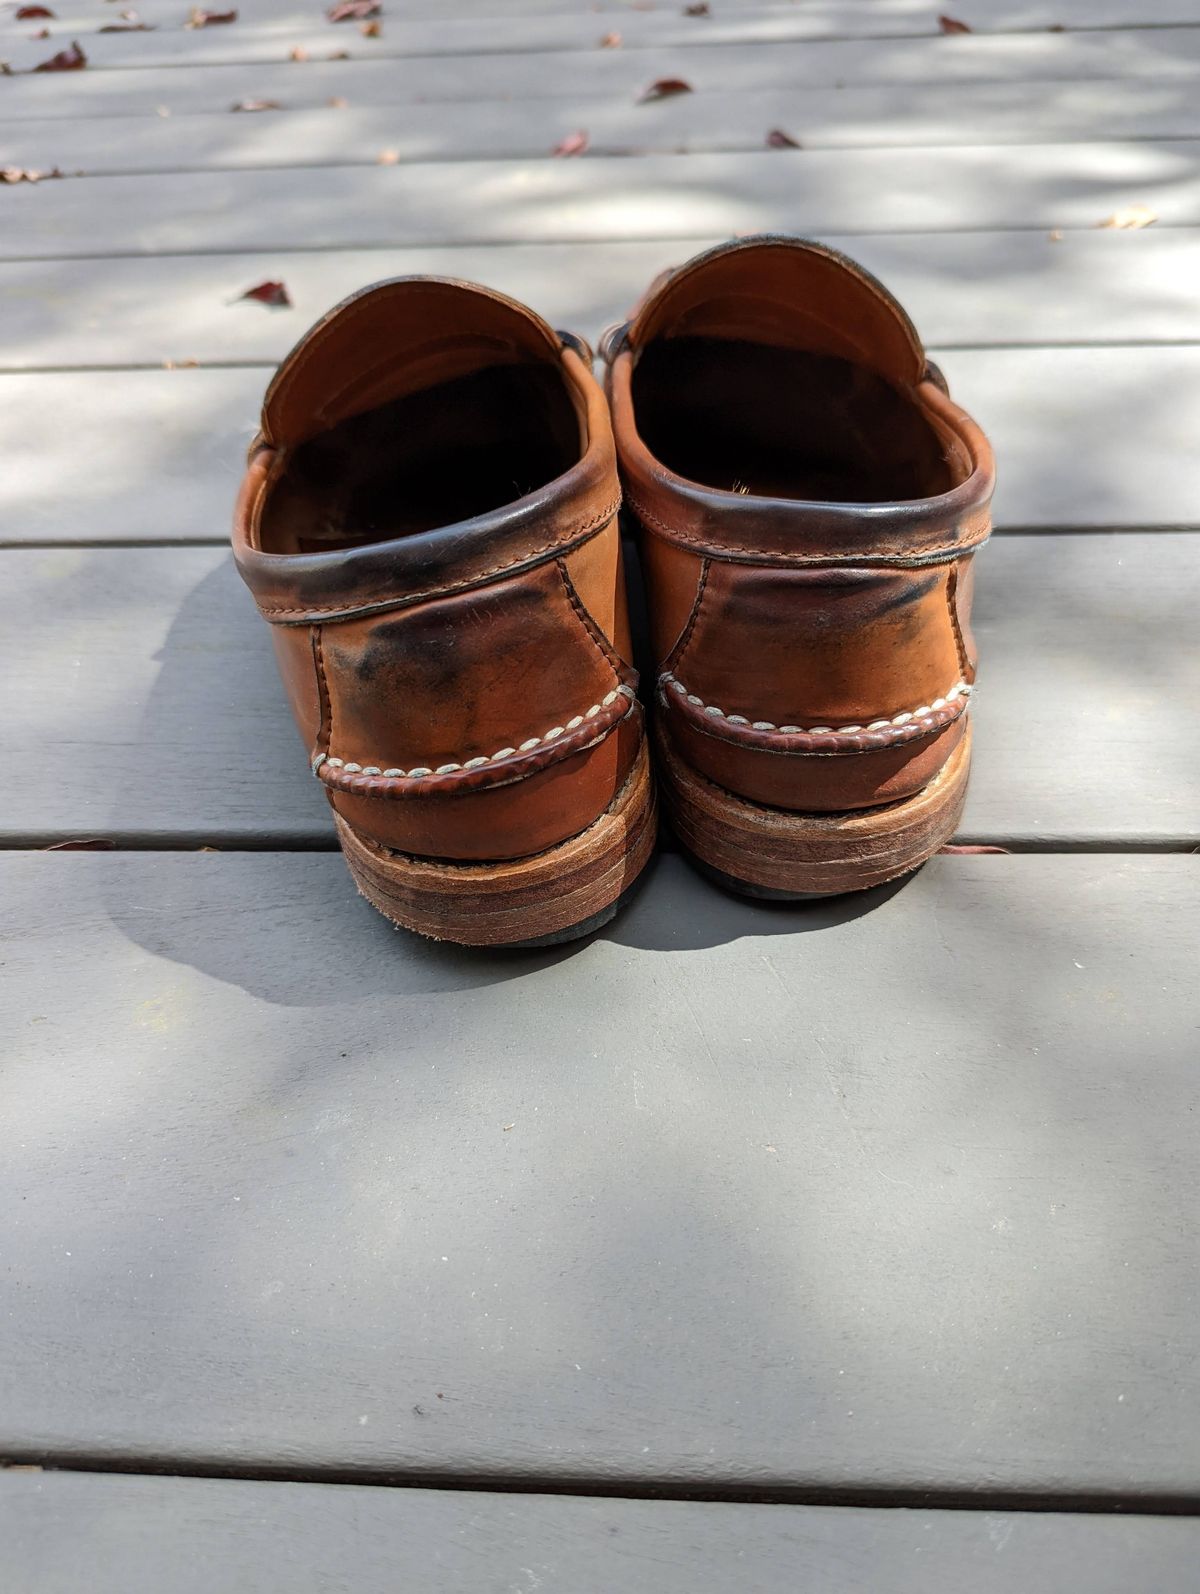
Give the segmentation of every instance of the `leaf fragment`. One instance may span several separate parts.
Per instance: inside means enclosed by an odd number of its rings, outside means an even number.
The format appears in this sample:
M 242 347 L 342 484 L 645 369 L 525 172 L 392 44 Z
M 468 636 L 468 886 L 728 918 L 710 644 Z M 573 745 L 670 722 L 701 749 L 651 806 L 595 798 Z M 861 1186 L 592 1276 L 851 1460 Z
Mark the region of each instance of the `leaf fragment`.
M 774 149 L 798 149 L 802 147 L 800 142 L 782 129 L 775 128 L 768 131 L 765 142 L 767 148 Z
M 621 33 L 616 31 L 612 31 L 602 36 L 599 41 L 598 47 L 604 49 L 613 49 L 620 48 L 624 42 Z
M 337 0 L 326 13 L 327 20 L 334 23 L 346 21 L 360 21 L 381 15 L 383 9 L 381 0 Z
M 648 85 L 639 96 L 636 103 L 645 103 L 682 94 L 693 92 L 691 84 L 682 78 L 661 78 Z
M 38 4 L 22 5 L 15 11 L 15 20 L 20 21 L 50 19 L 55 19 L 56 15 L 51 9 Z
M 48 60 L 32 68 L 35 73 L 83 70 L 87 65 L 87 57 L 77 42 L 73 41 L 69 47 L 59 52 Z
M 701 18 L 711 16 L 711 8 L 707 0 L 695 0 L 695 3 L 686 4 L 683 9 L 683 15 L 688 17 Z
M 282 109 L 281 103 L 273 100 L 248 98 L 234 103 L 230 108 L 233 112 L 255 113 L 259 112 L 276 111 Z
M 970 34 L 973 30 L 969 25 L 949 15 L 941 14 L 937 19 L 941 33 L 948 35 L 955 35 Z
M 581 155 L 586 152 L 590 141 L 587 131 L 580 129 L 565 136 L 551 151 L 552 155 L 558 157 L 569 157 Z
M 292 307 L 293 302 L 284 283 L 276 280 L 267 280 L 245 291 L 239 298 L 252 300 L 273 308 Z
M 15 167 L 0 168 L 0 184 L 11 185 L 24 182 L 34 184 L 44 180 L 63 178 L 63 172 L 57 167 L 45 171 Z
M 213 25 L 226 25 L 237 22 L 239 12 L 235 9 L 223 12 L 213 12 L 194 5 L 190 12 L 188 19 L 184 24 L 185 28 L 193 30 Z
M 1096 224 L 1100 229 L 1135 230 L 1150 226 L 1158 220 L 1157 213 L 1144 204 L 1136 203 L 1119 209 L 1111 215 Z

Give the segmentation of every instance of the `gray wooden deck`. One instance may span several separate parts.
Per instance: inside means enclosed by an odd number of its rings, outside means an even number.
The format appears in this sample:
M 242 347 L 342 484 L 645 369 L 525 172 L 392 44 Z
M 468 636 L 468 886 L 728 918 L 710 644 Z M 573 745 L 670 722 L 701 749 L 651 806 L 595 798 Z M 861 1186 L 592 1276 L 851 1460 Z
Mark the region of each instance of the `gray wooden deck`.
M 54 0 L 50 26 L 0 16 L 0 167 L 63 168 L 68 180 L 0 185 L 0 560 L 6 755 L 0 768 L 4 1067 L 0 1087 L 0 1586 L 18 1591 L 659 1591 L 1194 1593 L 1200 1561 L 1200 1143 L 1196 984 L 1200 530 L 1200 0 L 945 0 L 971 34 L 942 37 L 934 0 L 718 0 L 698 19 L 677 0 L 386 0 L 379 39 L 324 21 L 318 0 L 238 0 L 238 23 L 187 30 L 183 0 L 134 0 L 152 32 L 98 33 L 116 12 L 101 0 Z M 668 852 L 628 913 L 580 949 L 499 957 L 438 948 L 395 933 L 354 895 L 286 712 L 265 633 L 224 549 L 231 499 L 269 367 L 324 308 L 370 279 L 415 270 L 482 278 L 592 337 L 664 266 L 733 231 L 786 228 L 840 242 L 900 292 L 959 396 L 994 435 L 1001 474 L 995 540 L 979 563 L 978 764 L 961 840 L 1006 846 L 1011 856 L 943 856 L 903 887 L 802 912 L 721 898 Z M 296 308 L 274 312 L 235 297 L 266 276 L 286 281 Z M 27 71 L 77 37 L 91 65 L 70 75 Z M 687 78 L 694 93 L 641 106 L 637 93 L 659 76 Z M 1098 225 L 1131 204 L 1157 215 L 1142 231 Z M 573 129 L 592 138 L 582 159 L 548 158 Z M 281 111 L 230 115 L 242 98 L 279 100 Z M 804 148 L 766 150 L 774 126 Z M 49 851 L 84 837 L 112 850 Z

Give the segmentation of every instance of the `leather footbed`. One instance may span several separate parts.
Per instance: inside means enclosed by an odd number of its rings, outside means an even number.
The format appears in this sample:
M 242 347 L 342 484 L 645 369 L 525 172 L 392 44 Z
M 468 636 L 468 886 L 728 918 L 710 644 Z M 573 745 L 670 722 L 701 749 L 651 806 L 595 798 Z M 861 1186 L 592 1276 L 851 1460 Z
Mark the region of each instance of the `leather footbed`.
M 580 421 L 557 365 L 514 364 L 490 367 L 404 397 L 347 419 L 292 450 L 267 502 L 260 533 L 263 550 L 278 553 L 312 552 L 367 545 L 452 524 L 502 507 L 557 478 L 577 463 L 580 455 Z
M 955 486 L 958 477 L 945 459 L 941 441 L 914 400 L 877 373 L 842 358 L 736 340 L 687 336 L 656 340 L 640 354 L 633 376 L 633 393 L 641 436 L 650 452 L 677 475 L 713 488 L 764 497 L 833 502 L 894 502 L 935 496 Z

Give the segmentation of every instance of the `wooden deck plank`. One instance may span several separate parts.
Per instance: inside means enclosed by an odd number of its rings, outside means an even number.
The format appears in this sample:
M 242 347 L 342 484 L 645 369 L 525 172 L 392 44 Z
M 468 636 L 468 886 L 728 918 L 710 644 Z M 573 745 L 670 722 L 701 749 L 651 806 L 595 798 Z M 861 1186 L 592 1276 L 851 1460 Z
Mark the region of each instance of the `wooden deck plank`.
M 922 86 L 1004 81 L 1029 82 L 1102 79 L 1194 79 L 1200 64 L 1200 27 L 1116 31 L 729 45 L 719 48 L 677 45 L 635 50 L 605 49 L 442 55 L 406 59 L 391 51 L 386 37 L 365 40 L 353 28 L 319 31 L 313 45 L 322 52 L 349 52 L 351 60 L 312 60 L 298 65 L 286 58 L 297 37 L 260 49 L 261 61 L 241 59 L 257 50 L 251 34 L 243 44 L 237 26 L 199 30 L 185 43 L 191 70 L 93 69 L 74 75 L 68 93 L 53 75 L 34 75 L 30 69 L 45 59 L 46 41 L 18 40 L 5 50 L 13 73 L 0 81 L 0 115 L 56 117 L 189 110 L 213 111 L 250 96 L 295 105 L 318 105 L 339 94 L 360 103 L 424 99 L 493 100 L 499 121 L 507 114 L 506 102 L 535 98 L 549 102 L 603 92 L 631 101 L 657 78 L 684 76 L 700 93 L 815 87 L 841 83 Z M 135 50 L 158 51 L 157 33 L 89 38 L 96 62 Z
M 582 949 L 489 957 L 401 937 L 356 897 L 332 855 L 6 854 L 0 868 L 14 926 L 6 951 L 5 1155 L 0 1170 L 10 1294 L 0 1325 L 0 1449 L 9 1459 L 77 1458 L 87 1465 L 270 1467 L 617 1486 L 1010 1491 L 1193 1502 L 1200 1491 L 1200 1388 L 1194 1379 L 1200 1270 L 1188 1214 L 1200 1195 L 1194 1020 L 1195 857 L 942 857 L 890 897 L 787 910 L 725 898 L 669 857 L 628 912 Z M 847 972 L 869 970 L 869 1001 Z
M 0 368 L 12 371 L 94 366 L 153 366 L 165 362 L 273 364 L 283 357 L 304 328 L 348 294 L 375 280 L 413 273 L 451 275 L 485 283 L 536 307 L 554 326 L 577 329 L 593 340 L 604 327 L 622 319 L 660 270 L 719 240 L 701 238 L 645 243 L 480 246 L 457 249 L 370 250 L 134 259 L 97 259 L 0 263 L 0 299 L 5 323 Z M 1200 228 L 1138 231 L 1075 232 L 1057 242 L 1044 233 L 919 234 L 827 239 L 874 271 L 904 303 L 931 347 L 1200 342 Z M 295 310 L 272 313 L 257 303 L 237 300 L 247 286 L 275 277 L 286 282 Z
M 612 0 L 605 4 L 582 5 L 576 0 L 534 6 L 517 0 L 456 0 L 453 16 L 427 5 L 387 14 L 382 37 L 392 53 L 429 54 L 591 49 L 616 28 L 626 51 L 674 45 L 717 47 L 753 42 L 770 45 L 801 40 L 939 36 L 937 16 L 925 0 L 806 0 L 806 4 L 740 5 L 721 0 L 703 20 L 686 15 L 681 6 L 648 11 Z M 955 14 L 979 34 L 1158 27 L 1196 23 L 1195 0 L 1069 0 L 998 7 L 986 0 L 959 0 Z M 282 4 L 277 0 L 241 0 L 236 36 L 225 49 L 273 41 L 288 48 L 304 40 L 329 50 L 331 39 L 358 42 L 353 29 L 319 24 L 319 8 Z M 138 18 L 158 32 L 153 59 L 173 59 L 164 51 L 168 40 L 187 40 L 186 15 L 173 0 L 143 0 Z M 108 19 L 78 0 L 56 6 L 53 35 L 95 36 Z M 32 29 L 9 12 L 0 19 L 0 47 L 28 39 Z M 212 34 L 193 43 L 199 53 L 212 43 Z M 135 34 L 120 43 L 145 44 Z
M 1147 205 L 1166 226 L 1200 225 L 1200 139 L 1149 143 L 1029 145 L 927 150 L 825 150 L 519 162 L 437 162 L 387 167 L 213 172 L 105 178 L 100 192 L 72 181 L 9 185 L 2 199 L 11 224 L 0 237 L 0 258 L 12 260 L 88 256 L 526 242 L 577 242 L 677 238 L 776 230 L 823 234 L 1067 228 L 1094 228 L 1115 211 L 1131 204 Z
M 333 844 L 329 814 L 285 706 L 267 633 L 222 549 L 54 549 L 0 553 L 5 592 L 27 623 L 0 642 L 0 677 L 8 683 L 7 756 L 0 777 L 0 836 L 11 846 L 89 835 L 190 845 Z M 1200 699 L 1200 658 L 1194 646 L 1193 596 L 1200 573 L 1200 534 L 999 538 L 980 561 L 977 631 L 984 665 L 976 705 L 977 759 L 962 838 L 1012 845 L 1192 845 L 1200 840 L 1200 747 L 1179 729 L 1180 704 Z
M 769 129 L 783 129 L 806 148 L 950 146 L 1193 138 L 1200 134 L 1200 103 L 1193 80 L 1046 83 L 1035 119 L 1029 115 L 1028 90 L 1023 83 L 948 85 L 915 103 L 912 89 L 885 86 L 680 95 L 641 106 L 594 93 L 561 105 L 532 101 L 509 106 L 501 119 L 489 102 L 320 105 L 250 118 L 231 118 L 223 105 L 211 114 L 143 115 L 0 121 L 0 165 L 76 175 L 326 165 L 374 165 L 384 150 L 405 161 L 546 157 L 564 136 L 581 128 L 590 136 L 589 156 L 761 151 Z
M 397 1588 L 464 1594 L 545 1588 L 580 1594 L 729 1594 L 777 1594 L 782 1587 L 801 1586 L 830 1594 L 930 1594 L 932 1588 L 969 1588 L 973 1594 L 1060 1594 L 1067 1587 L 1095 1594 L 1127 1594 L 1131 1588 L 1153 1588 L 1159 1594 L 1193 1594 L 1200 1524 L 1188 1519 L 1008 1512 L 893 1510 L 611 1499 L 76 1473 L 0 1473 L 0 1526 L 11 1578 L 38 1594 L 128 1594 L 128 1589 L 153 1587 L 162 1594 L 211 1594 L 213 1564 L 220 1565 L 222 1583 L 242 1594 L 396 1594 Z
M 253 435 L 268 371 L 262 368 L 5 374 L 0 379 L 0 432 L 15 441 L 0 479 L 0 541 L 7 544 L 219 540 L 225 537 L 246 446 Z M 1199 516 L 1192 461 L 1200 414 L 1200 347 L 941 350 L 933 346 L 956 394 L 989 431 L 1002 465 L 995 509 L 999 528 L 1195 527 Z M 274 314 L 251 302 L 228 311 L 274 325 Z M 309 324 L 309 315 L 284 318 L 290 340 Z M 213 283 L 218 292 L 256 280 L 251 276 Z M 600 331 L 600 320 L 578 328 L 590 336 Z M 187 358 L 191 347 L 183 344 L 170 353 Z

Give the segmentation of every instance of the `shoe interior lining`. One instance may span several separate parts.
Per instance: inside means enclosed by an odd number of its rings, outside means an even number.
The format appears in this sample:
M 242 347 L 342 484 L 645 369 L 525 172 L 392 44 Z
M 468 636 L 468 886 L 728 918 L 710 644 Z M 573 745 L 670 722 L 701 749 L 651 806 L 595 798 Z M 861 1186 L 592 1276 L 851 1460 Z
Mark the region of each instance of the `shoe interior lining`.
M 950 490 L 969 475 L 969 463 L 941 438 L 917 400 L 865 366 L 839 357 L 733 339 L 683 336 L 654 340 L 640 355 L 631 380 L 639 433 L 650 453 L 677 475 L 712 488 L 758 496 L 808 501 L 881 503 L 928 498 Z
M 586 443 L 581 416 L 559 365 L 525 362 L 487 367 L 355 415 L 290 450 L 265 502 L 259 525 L 258 544 L 267 553 L 305 553 L 363 546 L 450 525 L 502 507 L 549 483 L 578 463 Z

